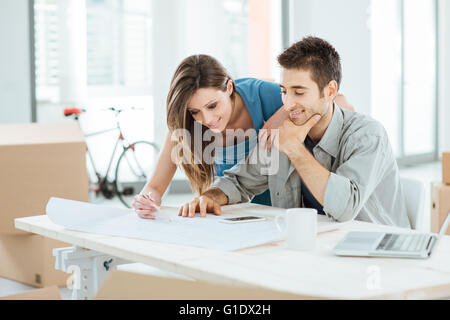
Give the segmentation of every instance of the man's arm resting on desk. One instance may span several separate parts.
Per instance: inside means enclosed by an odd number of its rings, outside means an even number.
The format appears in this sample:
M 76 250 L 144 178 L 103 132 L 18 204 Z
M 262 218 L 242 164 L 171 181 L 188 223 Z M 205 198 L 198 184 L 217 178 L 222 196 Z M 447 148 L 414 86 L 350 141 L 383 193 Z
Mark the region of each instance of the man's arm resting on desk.
M 267 168 L 271 166 L 271 156 L 262 151 L 259 146 L 256 146 L 245 159 L 245 161 L 237 164 L 230 169 L 224 171 L 224 176 L 217 178 L 211 186 L 211 189 L 216 188 L 222 190 L 228 198 L 228 204 L 244 203 L 250 201 L 254 196 L 262 193 L 268 189 L 268 177 L 266 172 Z
M 196 212 L 200 212 L 201 217 L 205 217 L 208 212 L 217 215 L 221 214 L 220 206 L 229 204 L 233 204 L 247 202 L 254 196 L 263 192 L 268 189 L 268 179 L 267 175 L 262 174 L 263 171 L 261 167 L 260 161 L 256 161 L 263 155 L 259 154 L 259 148 L 257 145 L 250 153 L 244 162 L 237 164 L 230 169 L 224 171 L 224 176 L 217 178 L 208 190 L 200 196 L 180 208 L 179 216 L 188 217 L 194 217 Z M 271 159 L 266 158 L 265 162 Z
M 179 216 L 188 217 L 194 217 L 197 212 L 200 212 L 201 217 L 206 217 L 207 213 L 218 215 L 222 214 L 220 208 L 223 205 L 248 202 L 253 196 L 262 192 L 268 188 L 267 177 L 259 175 L 253 172 L 255 170 L 254 165 L 244 164 L 236 164 L 232 169 L 225 171 L 225 176 L 217 179 L 206 192 L 180 208 Z

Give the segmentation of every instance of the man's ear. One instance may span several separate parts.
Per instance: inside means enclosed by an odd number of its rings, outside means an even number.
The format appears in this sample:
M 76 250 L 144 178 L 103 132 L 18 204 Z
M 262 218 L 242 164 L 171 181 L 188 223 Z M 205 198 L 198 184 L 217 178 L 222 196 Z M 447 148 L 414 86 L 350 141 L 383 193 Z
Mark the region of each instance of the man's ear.
M 338 85 L 336 81 L 334 80 L 333 80 L 329 82 L 327 86 L 325 86 L 324 91 L 324 95 L 328 102 L 329 101 L 333 101 L 336 97 L 338 93 Z

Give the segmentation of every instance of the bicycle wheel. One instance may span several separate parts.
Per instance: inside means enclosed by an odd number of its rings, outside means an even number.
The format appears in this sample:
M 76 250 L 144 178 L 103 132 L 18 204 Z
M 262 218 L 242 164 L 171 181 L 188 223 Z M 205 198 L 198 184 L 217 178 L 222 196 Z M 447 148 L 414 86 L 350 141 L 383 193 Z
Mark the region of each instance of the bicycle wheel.
M 119 157 L 116 168 L 115 177 L 116 192 L 120 200 L 126 207 L 131 208 L 131 204 L 134 196 L 141 191 L 155 168 L 159 152 L 159 149 L 156 144 L 145 141 L 138 141 L 127 147 Z

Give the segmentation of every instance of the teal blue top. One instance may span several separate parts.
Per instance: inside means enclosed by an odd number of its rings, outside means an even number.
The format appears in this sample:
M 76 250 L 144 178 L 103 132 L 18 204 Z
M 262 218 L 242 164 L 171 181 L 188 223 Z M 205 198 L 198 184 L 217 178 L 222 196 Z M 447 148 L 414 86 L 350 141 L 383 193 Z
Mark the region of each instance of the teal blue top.
M 264 125 L 267 120 L 282 107 L 281 89 L 278 84 L 253 78 L 243 78 L 235 81 L 237 93 L 240 95 L 251 116 L 253 124 L 256 134 L 244 142 L 235 145 L 222 148 L 216 148 L 215 153 L 216 176 L 223 176 L 223 171 L 229 169 L 248 155 L 248 153 L 257 145 L 257 135 L 259 131 Z M 254 197 L 252 202 L 271 206 L 270 195 L 267 189 L 265 192 Z

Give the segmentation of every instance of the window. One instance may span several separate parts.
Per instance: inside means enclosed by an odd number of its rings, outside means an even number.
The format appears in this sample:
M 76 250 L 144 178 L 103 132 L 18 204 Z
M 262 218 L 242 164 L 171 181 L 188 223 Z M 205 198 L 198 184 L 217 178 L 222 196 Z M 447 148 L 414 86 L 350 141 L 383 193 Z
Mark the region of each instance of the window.
M 372 73 L 372 116 L 380 121 L 384 126 L 389 136 L 390 141 L 396 155 L 400 157 L 401 153 L 400 127 L 401 121 L 401 107 L 402 57 L 402 41 L 400 13 L 400 2 L 389 0 L 374 0 L 371 6 L 371 21 L 370 21 L 372 40 L 372 65 L 371 69 Z
M 144 0 L 87 0 L 86 4 L 87 44 L 87 81 L 88 87 L 98 89 L 90 91 L 90 96 L 98 96 L 99 89 L 116 90 L 126 88 L 132 94 L 151 94 L 151 30 L 150 1 Z M 111 94 L 105 92 L 105 95 Z
M 61 82 L 62 68 L 69 64 L 81 61 L 86 64 L 73 67 L 86 70 L 85 85 L 88 90 L 88 97 L 93 97 L 117 95 L 151 95 L 151 28 L 150 1 L 144 0 L 88 0 L 77 3 L 75 9 L 82 12 L 74 12 L 70 1 L 64 0 L 35 0 L 35 51 L 37 100 L 58 102 L 61 86 L 79 86 L 79 83 L 70 83 L 70 73 L 68 82 Z M 66 52 L 70 50 L 71 41 L 82 41 L 86 47 L 86 59 L 74 61 Z M 80 14 L 85 16 L 85 29 L 74 30 Z M 76 20 L 75 24 L 67 26 L 61 22 L 67 20 L 69 25 L 74 22 L 70 20 Z M 77 77 L 74 81 L 81 80 Z
M 148 124 L 154 121 L 152 101 L 151 1 L 145 0 L 34 0 L 35 30 L 35 49 L 37 116 L 39 122 L 63 122 L 63 109 L 69 107 L 81 107 L 89 109 L 89 113 L 82 116 L 80 124 L 85 132 L 95 132 L 113 127 L 116 123 L 113 114 L 99 110 L 113 106 L 121 108 L 136 107 L 139 111 L 125 112 L 119 117 L 128 141 L 146 140 L 154 141 L 154 128 Z M 93 156 L 100 172 L 105 172 L 116 135 L 116 131 L 88 138 L 86 142 L 93 152 Z
M 59 101 L 60 86 L 81 85 L 62 82 L 61 68 L 74 63 L 71 57 L 67 57 L 68 46 L 79 47 L 82 43 L 86 48 L 86 58 L 76 61 L 84 65 L 73 66 L 73 68 L 86 70 L 86 76 L 77 79 L 86 82 L 88 97 L 104 97 L 112 95 L 151 95 L 152 87 L 152 2 L 147 0 L 91 0 L 79 1 L 74 9 L 69 0 L 35 0 L 36 73 L 38 101 Z M 179 0 L 173 8 L 173 16 L 166 17 L 185 38 L 180 55 L 184 57 L 196 53 L 210 54 L 218 58 L 235 77 L 253 76 L 270 79 L 278 78 L 276 66 L 276 56 L 281 50 L 280 0 Z M 81 25 L 67 26 L 63 21 L 77 20 L 83 13 L 85 17 L 85 29 L 74 30 Z M 71 38 L 77 38 L 77 45 L 71 44 Z M 154 27 L 164 30 L 165 26 L 159 25 Z M 182 21 L 174 21 L 182 14 Z M 70 80 L 70 73 L 66 78 Z
M 58 100 L 59 95 L 58 91 L 59 81 L 59 55 L 58 0 L 35 0 L 35 58 L 36 97 L 38 101 L 48 100 L 53 101 Z
M 437 154 L 436 113 L 437 108 L 436 57 L 436 34 L 437 30 L 436 11 L 436 0 L 371 0 L 372 64 L 372 115 L 384 124 L 400 164 L 411 164 L 436 159 Z
M 280 14 L 281 0 L 180 0 L 179 3 L 184 13 L 183 21 L 177 30 L 183 35 L 184 45 L 180 53 L 181 58 L 194 54 L 202 53 L 212 55 L 221 62 L 234 78 L 249 77 L 249 76 L 273 80 L 278 78 L 278 71 L 276 67 L 276 56 L 281 50 L 281 33 Z
M 406 156 L 431 153 L 435 152 L 436 145 L 435 138 L 437 94 L 436 96 L 436 12 L 434 0 L 408 0 L 403 2 L 404 14 L 404 127 L 404 151 Z

